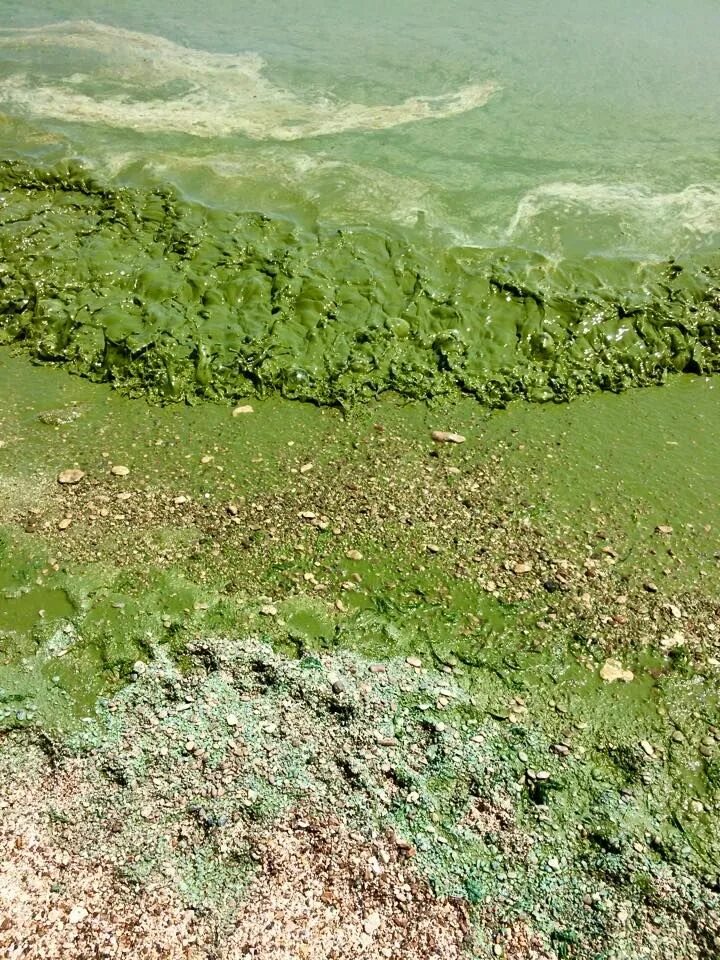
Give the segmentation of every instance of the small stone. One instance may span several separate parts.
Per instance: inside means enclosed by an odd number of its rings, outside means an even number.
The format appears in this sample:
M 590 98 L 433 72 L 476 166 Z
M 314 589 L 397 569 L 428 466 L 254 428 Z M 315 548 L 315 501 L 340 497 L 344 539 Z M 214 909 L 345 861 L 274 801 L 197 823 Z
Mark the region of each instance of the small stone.
M 632 671 L 624 669 L 619 661 L 614 659 L 607 659 L 600 670 L 600 678 L 609 683 L 616 681 L 630 682 L 634 679 L 634 675 Z
M 640 740 L 640 746 L 646 755 L 650 758 L 655 758 L 655 751 L 653 746 L 646 740 Z
M 532 568 L 532 563 L 528 561 L 516 563 L 513 568 L 513 572 L 517 575 L 525 574 L 531 572 Z
M 139 660 L 134 663 L 133 667 L 133 671 L 139 676 L 145 674 L 147 670 L 147 666 L 145 662 Z
M 122 465 L 114 465 L 111 469 L 111 473 L 115 476 L 120 477 L 124 477 L 129 475 L 130 471 L 129 467 Z
M 466 438 L 458 433 L 435 430 L 431 432 L 431 437 L 435 442 L 442 443 L 448 443 L 459 444 L 465 442 Z
M 305 474 L 313 469 L 313 465 L 312 461 L 304 464 L 300 468 L 300 473 Z
M 677 743 L 682 743 L 685 739 L 684 735 L 682 731 L 675 729 L 672 734 L 672 740 Z
M 345 684 L 340 680 L 335 680 L 332 684 L 331 690 L 337 695 L 339 695 L 345 692 Z
M 427 547 L 428 552 L 435 554 L 439 553 L 440 552 L 440 548 L 438 545 L 434 544 L 428 544 Z
M 189 753 L 193 753 L 196 749 L 197 746 L 194 740 L 190 739 L 185 743 L 185 750 Z
M 365 920 L 363 924 L 363 929 L 368 936 L 373 936 L 379 928 L 381 924 L 381 918 L 377 911 L 373 911 Z
M 211 455 L 203 455 L 200 460 L 201 464 L 209 464 L 215 458 Z
M 232 411 L 232 416 L 234 417 L 239 416 L 245 414 L 250 414 L 254 412 L 254 408 L 250 405 L 246 404 L 235 407 Z
M 673 533 L 673 526 L 663 524 L 656 526 L 655 531 L 660 534 L 667 535 Z
M 85 920 L 88 915 L 87 909 L 81 905 L 76 905 L 71 910 L 68 917 L 68 922 L 71 924 L 77 924 Z
M 233 727 L 237 726 L 238 722 L 238 717 L 234 714 L 231 713 L 226 716 L 226 722 L 228 726 Z
M 346 557 L 351 560 L 356 561 L 361 561 L 363 558 L 363 554 L 359 550 L 355 549 L 351 549 L 346 552 Z
M 406 658 L 406 663 L 410 666 L 418 669 L 422 667 L 422 661 L 416 657 L 411 656 Z
M 58 524 L 58 529 L 62 531 L 66 530 L 70 527 L 72 523 L 72 519 L 69 517 L 62 519 Z
M 278 609 L 275 605 L 271 604 L 265 604 L 260 609 L 260 613 L 265 616 L 274 617 L 278 615 Z
M 68 469 L 61 472 L 57 478 L 59 483 L 65 485 L 73 485 L 78 483 L 86 476 L 85 472 L 79 469 Z
M 173 503 L 178 506 L 187 503 L 189 498 L 183 495 L 179 495 L 173 499 Z
M 397 740 L 393 737 L 389 737 L 377 734 L 376 737 L 376 741 L 379 746 L 388 747 L 397 745 Z
M 656 584 L 652 582 L 646 582 L 643 586 L 646 592 L 653 593 L 658 593 L 658 588 Z

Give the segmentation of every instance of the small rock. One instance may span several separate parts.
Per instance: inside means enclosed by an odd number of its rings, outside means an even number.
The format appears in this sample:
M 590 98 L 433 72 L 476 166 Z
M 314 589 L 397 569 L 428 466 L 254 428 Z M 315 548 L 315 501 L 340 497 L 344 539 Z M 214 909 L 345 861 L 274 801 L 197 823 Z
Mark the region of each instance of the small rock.
M 345 684 L 340 680 L 335 680 L 332 684 L 331 690 L 337 695 L 339 695 L 345 692 Z
M 265 604 L 260 609 L 260 613 L 266 616 L 275 617 L 278 613 L 278 609 L 275 605 L 271 604 Z
M 646 755 L 650 758 L 655 758 L 655 751 L 652 745 L 646 740 L 640 740 L 640 746 Z
M 351 549 L 346 552 L 346 557 L 351 560 L 357 561 L 361 561 L 363 558 L 363 554 L 359 551 L 355 549 Z
M 114 465 L 111 469 L 111 473 L 115 476 L 120 477 L 124 477 L 129 475 L 130 471 L 129 467 L 122 465 Z
M 232 411 L 232 416 L 234 417 L 239 416 L 245 414 L 250 414 L 254 412 L 254 408 L 250 405 L 242 405 L 235 407 Z
M 187 503 L 189 498 L 183 495 L 179 495 L 173 499 L 173 503 L 178 506 Z
M 646 592 L 653 593 L 658 593 L 658 588 L 656 584 L 652 582 L 646 582 L 643 586 Z
M 76 905 L 71 910 L 68 917 L 68 922 L 71 924 L 77 924 L 85 920 L 88 915 L 87 909 L 81 905 Z
M 373 911 L 365 920 L 363 924 L 363 929 L 368 936 L 373 936 L 379 928 L 381 924 L 381 918 L 377 911 Z
M 421 668 L 423 664 L 421 660 L 416 657 L 411 656 L 406 658 L 406 663 L 412 667 L 417 668 Z
M 426 548 L 430 553 L 436 554 L 440 552 L 440 548 L 438 545 L 434 544 L 428 544 Z
M 655 529 L 656 532 L 660 534 L 667 535 L 673 533 L 673 527 L 669 525 L 658 525 Z
M 609 683 L 616 681 L 630 682 L 634 679 L 634 675 L 632 671 L 624 669 L 619 661 L 614 659 L 607 659 L 600 670 L 600 678 Z
M 431 432 L 431 437 L 435 442 L 442 443 L 450 443 L 459 444 L 465 442 L 466 438 L 458 433 L 435 430 Z
M 62 531 L 66 530 L 70 527 L 72 523 L 72 519 L 69 517 L 62 519 L 58 524 L 58 529 Z
M 233 727 L 237 726 L 238 722 L 238 717 L 234 714 L 231 713 L 226 716 L 226 722 L 228 726 Z
M 133 667 L 133 671 L 139 676 L 145 674 L 147 670 L 147 666 L 145 662 L 139 660 L 134 663 Z
M 57 478 L 59 483 L 65 485 L 73 485 L 78 483 L 86 476 L 85 472 L 79 469 L 68 469 L 61 472 Z
M 201 458 L 200 462 L 205 465 L 211 463 L 214 458 L 212 455 L 203 455 Z
M 313 462 L 309 462 L 302 465 L 301 464 L 300 470 L 300 474 L 304 474 L 308 472 L 313 469 Z
M 531 572 L 532 568 L 532 563 L 528 561 L 524 562 L 519 562 L 514 565 L 513 571 L 516 575 L 520 575 L 525 574 Z

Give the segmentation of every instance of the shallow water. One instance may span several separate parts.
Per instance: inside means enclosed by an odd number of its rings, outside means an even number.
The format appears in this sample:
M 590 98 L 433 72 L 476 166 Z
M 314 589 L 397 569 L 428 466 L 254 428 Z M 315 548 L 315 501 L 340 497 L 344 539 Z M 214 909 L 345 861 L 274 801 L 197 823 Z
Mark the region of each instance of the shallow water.
M 135 181 L 170 180 L 192 196 L 225 206 L 286 213 L 303 221 L 398 223 L 410 229 L 419 218 L 447 237 L 478 244 L 527 246 L 554 255 L 600 254 L 663 257 L 716 246 L 720 233 L 720 189 L 715 142 L 718 90 L 715 43 L 720 13 L 708 0 L 633 4 L 576 2 L 455 2 L 441 7 L 416 0 L 396 0 L 391 4 L 233 4 L 225 0 L 205 2 L 201 18 L 194 3 L 161 3 L 51 2 L 36 10 L 2 0 L 0 7 L 0 155 L 30 155 L 39 159 L 82 156 L 99 170 Z

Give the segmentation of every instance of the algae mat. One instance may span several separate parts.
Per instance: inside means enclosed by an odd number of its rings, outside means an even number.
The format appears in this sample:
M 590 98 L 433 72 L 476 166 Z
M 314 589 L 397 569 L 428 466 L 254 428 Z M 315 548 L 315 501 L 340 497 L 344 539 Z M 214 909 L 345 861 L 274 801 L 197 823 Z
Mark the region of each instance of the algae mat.
M 169 401 L 199 396 L 233 398 L 276 390 L 291 398 L 345 404 L 390 390 L 415 399 L 451 392 L 466 392 L 493 406 L 517 397 L 566 400 L 586 391 L 662 382 L 670 371 L 715 371 L 720 353 L 720 273 L 716 256 L 648 264 L 627 260 L 552 261 L 527 251 L 427 246 L 393 233 L 366 228 L 300 230 L 289 221 L 256 214 L 233 214 L 186 203 L 170 192 L 111 189 L 71 166 L 41 171 L 5 161 L 0 167 L 1 212 L 0 339 L 24 344 L 36 358 L 66 363 L 72 370 Z

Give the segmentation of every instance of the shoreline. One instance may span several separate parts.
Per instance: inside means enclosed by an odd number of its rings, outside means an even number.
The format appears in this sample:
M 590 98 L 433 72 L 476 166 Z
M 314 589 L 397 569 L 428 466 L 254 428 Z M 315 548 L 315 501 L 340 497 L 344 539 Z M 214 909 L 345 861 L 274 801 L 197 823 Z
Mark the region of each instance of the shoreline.
M 663 390 L 590 397 L 565 408 L 521 405 L 494 414 L 470 402 L 427 406 L 385 402 L 349 414 L 279 401 L 253 401 L 253 411 L 235 416 L 221 406 L 156 408 L 4 352 L 0 360 L 11 398 L 0 418 L 3 538 L 0 567 L 6 616 L 23 609 L 25 634 L 4 627 L 5 704 L 0 762 L 4 771 L 4 945 L 34 936 L 22 903 L 33 903 L 41 937 L 25 956 L 108 948 L 120 955 L 297 957 L 282 940 L 283 929 L 315 931 L 306 956 L 412 957 L 419 956 L 592 957 L 610 946 L 618 957 L 700 958 L 716 947 L 720 717 L 718 686 L 716 513 L 701 515 L 718 457 L 713 383 L 679 379 Z M 115 898 L 138 924 L 131 930 L 106 905 Z M 272 896 L 290 905 L 283 919 L 264 913 Z M 434 443 L 437 429 L 460 433 L 464 443 Z M 56 482 L 68 468 L 84 471 L 76 485 Z M 8 683 L 32 693 L 23 701 L 8 701 Z

